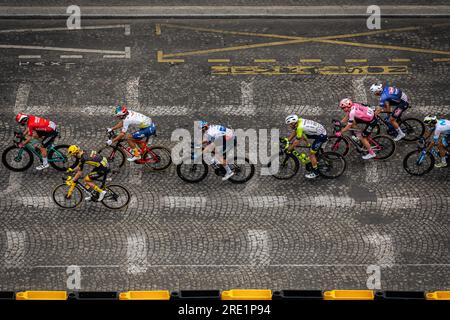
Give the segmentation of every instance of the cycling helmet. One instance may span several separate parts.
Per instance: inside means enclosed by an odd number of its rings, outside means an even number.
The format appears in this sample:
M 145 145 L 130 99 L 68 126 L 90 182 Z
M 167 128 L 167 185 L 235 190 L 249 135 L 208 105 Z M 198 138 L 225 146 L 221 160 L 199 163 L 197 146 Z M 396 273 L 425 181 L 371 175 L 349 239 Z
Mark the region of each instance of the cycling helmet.
M 73 156 L 79 153 L 81 149 L 76 145 L 71 145 L 68 149 L 68 154 L 72 156 Z
M 289 125 L 292 124 L 297 123 L 299 118 L 298 117 L 298 116 L 294 114 L 292 115 L 287 116 L 285 120 L 285 124 Z
M 118 117 L 122 117 L 127 115 L 128 114 L 128 110 L 126 106 L 124 105 L 118 105 L 115 109 L 115 116 Z
M 352 101 L 352 100 L 348 98 L 345 98 L 340 101 L 339 105 L 342 109 L 346 109 L 352 107 L 353 102 Z
M 28 115 L 27 115 L 23 113 L 18 113 L 20 114 L 17 114 L 15 118 L 16 122 L 20 124 L 24 124 L 28 119 Z
M 428 115 L 424 118 L 423 122 L 425 122 L 423 123 L 429 126 L 430 125 L 435 125 L 437 122 L 437 118 L 436 116 Z
M 383 89 L 383 85 L 381 84 L 372 84 L 370 88 L 370 91 L 374 94 L 381 93 Z
M 200 130 L 204 130 L 203 129 L 208 127 L 209 125 L 207 121 L 200 120 L 199 122 L 198 120 L 198 127 Z

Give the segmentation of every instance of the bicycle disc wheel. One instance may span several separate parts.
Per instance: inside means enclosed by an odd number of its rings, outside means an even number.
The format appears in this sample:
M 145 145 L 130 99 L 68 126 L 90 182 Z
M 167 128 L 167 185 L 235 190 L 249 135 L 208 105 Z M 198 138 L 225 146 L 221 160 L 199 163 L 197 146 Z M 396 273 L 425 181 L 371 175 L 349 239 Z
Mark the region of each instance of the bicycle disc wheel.
M 285 152 L 281 152 L 275 157 L 278 157 L 278 168 L 275 167 L 274 159 L 268 163 L 268 167 L 271 168 L 271 172 L 273 176 L 277 179 L 284 180 L 290 179 L 296 175 L 298 171 L 300 166 L 299 161 L 295 156 L 287 154 Z
M 107 158 L 109 166 L 112 171 L 117 170 L 122 167 L 125 163 L 125 155 L 121 149 L 111 146 L 105 146 L 100 149 L 99 149 L 97 153 Z
M 70 158 L 67 151 L 69 147 L 69 145 L 57 145 L 52 148 L 48 153 L 49 164 L 54 168 L 59 171 L 65 171 L 73 164 L 71 163 L 70 162 Z
M 16 146 L 11 146 L 4 150 L 2 157 L 2 162 L 7 169 L 17 172 L 24 171 L 31 167 L 34 159 L 32 152 L 26 148 L 20 148 Z
M 403 138 L 403 140 L 408 141 L 416 141 L 423 135 L 425 131 L 425 127 L 423 123 L 423 122 L 418 119 L 414 118 L 408 118 L 401 121 L 400 126 L 401 130 L 407 135 Z
M 429 153 L 423 155 L 421 151 L 416 150 L 412 151 L 406 155 L 403 161 L 403 167 L 407 173 L 416 176 L 421 176 L 430 172 L 433 168 L 435 163 L 435 159 L 433 155 Z
M 250 180 L 253 176 L 255 172 L 255 166 L 246 158 L 235 158 L 233 164 L 229 164 L 229 165 L 234 167 L 234 170 L 235 174 L 231 177 L 229 179 L 232 183 L 241 184 L 239 183 L 244 183 Z
M 171 155 L 171 151 L 168 149 L 164 147 L 160 146 L 152 146 L 154 147 L 149 147 L 149 148 L 153 154 L 152 155 L 148 154 L 147 157 L 156 156 L 156 161 L 154 162 L 149 163 L 145 163 L 145 166 L 152 169 L 153 170 L 157 171 L 161 171 L 166 169 L 170 166 L 172 162 Z
M 331 136 L 326 143 L 325 148 L 326 152 L 335 152 L 345 157 L 348 153 L 350 148 L 349 142 L 344 138 L 341 137 Z
M 346 161 L 343 156 L 338 153 L 334 152 L 324 152 L 318 156 L 318 170 L 321 176 L 325 178 L 332 179 L 336 178 L 340 176 L 345 172 L 346 168 Z
M 204 162 L 200 164 L 190 163 L 192 164 L 183 163 L 179 164 L 176 169 L 177 173 L 178 176 L 184 181 L 190 183 L 195 183 L 199 182 L 205 178 L 207 176 L 208 172 L 208 167 Z
M 101 201 L 103 205 L 110 209 L 116 210 L 124 207 L 127 206 L 130 201 L 130 195 L 128 190 L 124 187 L 120 185 L 109 185 L 105 187 L 105 191 L 107 191 L 107 193 L 102 201 Z
M 70 187 L 66 184 L 63 184 L 56 186 L 52 193 L 52 199 L 58 206 L 62 208 L 69 209 L 77 207 L 81 203 L 83 199 L 83 194 L 81 189 L 77 185 L 73 190 L 71 195 L 68 199 L 67 195 Z
M 376 155 L 375 159 L 382 160 L 388 159 L 389 158 L 394 154 L 396 147 L 395 143 L 392 138 L 382 135 L 377 136 L 371 139 L 377 144 L 371 146 L 374 151 Z

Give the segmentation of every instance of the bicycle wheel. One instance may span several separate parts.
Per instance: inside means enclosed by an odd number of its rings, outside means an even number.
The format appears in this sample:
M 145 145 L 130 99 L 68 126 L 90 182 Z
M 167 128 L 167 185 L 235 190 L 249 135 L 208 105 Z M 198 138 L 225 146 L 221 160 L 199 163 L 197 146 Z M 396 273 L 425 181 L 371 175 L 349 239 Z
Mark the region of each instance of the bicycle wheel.
M 235 158 L 234 163 L 229 165 L 231 166 L 235 174 L 231 177 L 229 179 L 232 183 L 241 184 L 239 183 L 244 183 L 248 181 L 254 176 L 255 170 L 255 166 L 246 158 Z
M 65 171 L 72 165 L 70 162 L 70 158 L 67 151 L 69 147 L 69 145 L 60 145 L 52 147 L 48 153 L 48 157 L 49 163 L 52 167 L 59 171 Z
M 382 135 L 378 135 L 380 136 L 376 136 L 371 139 L 375 144 L 375 146 L 371 142 L 372 148 L 376 154 L 376 155 L 375 159 L 382 160 L 384 160 L 389 158 L 394 154 L 396 147 L 396 145 L 392 138 Z
M 285 180 L 290 179 L 297 174 L 300 166 L 299 161 L 296 157 L 291 154 L 286 154 L 285 152 L 281 152 L 275 157 L 278 157 L 278 168 L 272 167 L 274 160 L 272 160 L 268 163 L 268 167 L 272 170 L 272 174 L 276 179 Z M 275 169 L 277 171 L 274 173 Z
M 69 209 L 77 207 L 83 200 L 83 194 L 81 189 L 77 185 L 73 190 L 72 194 L 68 198 L 68 192 L 70 187 L 66 184 L 61 184 L 56 187 L 53 191 L 52 196 L 53 201 L 61 208 Z
M 110 169 L 113 171 L 117 170 L 122 167 L 125 163 L 125 156 L 124 152 L 120 149 L 116 147 L 112 146 L 105 146 L 100 149 L 99 149 L 97 153 L 107 158 Z
M 2 162 L 7 169 L 17 172 L 24 171 L 31 167 L 34 159 L 32 152 L 26 148 L 20 148 L 16 146 L 11 146 L 4 150 L 2 157 Z
M 346 161 L 342 155 L 338 153 L 334 152 L 324 152 L 318 155 L 318 170 L 321 176 L 325 178 L 332 179 L 336 178 L 340 176 L 345 172 L 346 168 Z
M 345 157 L 348 153 L 350 149 L 350 145 L 348 141 L 345 138 L 341 137 L 331 136 L 326 143 L 325 148 L 326 152 L 335 152 Z
M 423 122 L 418 119 L 414 118 L 407 118 L 403 120 L 402 120 L 400 124 L 401 131 L 402 130 L 406 135 L 403 139 L 403 140 L 408 141 L 416 141 L 423 135 L 425 131 L 425 127 L 423 123 Z
M 115 210 L 120 209 L 126 206 L 127 206 L 130 201 L 130 195 L 128 190 L 124 187 L 120 185 L 109 185 L 104 188 L 107 192 L 107 193 L 102 201 L 102 204 L 108 208 L 111 209 Z
M 435 163 L 435 159 L 433 155 L 429 153 L 423 154 L 421 151 L 415 150 L 406 155 L 403 161 L 403 167 L 407 173 L 416 176 L 421 176 L 430 172 L 433 168 Z
M 150 149 L 152 154 L 148 154 L 147 157 L 157 156 L 156 157 L 156 161 L 154 162 L 149 163 L 145 163 L 145 166 L 152 169 L 153 170 L 157 171 L 161 171 L 166 169 L 170 166 L 172 162 L 171 155 L 171 151 L 168 149 L 162 146 L 154 146 L 148 148 Z
M 184 181 L 190 183 L 195 183 L 199 182 L 205 178 L 207 176 L 208 172 L 208 166 L 206 163 L 202 162 L 201 164 L 190 163 L 190 164 L 186 163 L 182 163 L 178 165 L 177 166 L 177 175 Z

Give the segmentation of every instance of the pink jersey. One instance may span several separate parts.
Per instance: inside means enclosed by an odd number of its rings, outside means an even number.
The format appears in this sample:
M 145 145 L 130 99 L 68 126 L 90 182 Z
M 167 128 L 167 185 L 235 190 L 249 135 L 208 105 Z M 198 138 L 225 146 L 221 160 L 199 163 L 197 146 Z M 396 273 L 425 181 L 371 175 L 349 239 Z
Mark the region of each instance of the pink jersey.
M 349 118 L 348 123 L 353 123 L 356 119 L 356 122 L 370 122 L 373 120 L 374 116 L 374 112 L 371 108 L 357 103 L 353 103 L 351 109 L 349 113 Z

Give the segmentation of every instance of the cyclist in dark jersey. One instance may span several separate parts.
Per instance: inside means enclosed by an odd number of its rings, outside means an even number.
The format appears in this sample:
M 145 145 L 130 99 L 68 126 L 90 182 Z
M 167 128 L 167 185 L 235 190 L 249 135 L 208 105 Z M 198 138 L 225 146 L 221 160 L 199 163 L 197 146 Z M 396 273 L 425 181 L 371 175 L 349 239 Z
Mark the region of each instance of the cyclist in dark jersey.
M 102 201 L 105 195 L 106 195 L 106 191 L 98 187 L 92 180 L 97 180 L 100 178 L 106 179 L 106 176 L 109 171 L 108 168 L 108 162 L 106 158 L 96 153 L 97 152 L 92 150 L 90 154 L 85 153 L 82 149 L 75 145 L 71 145 L 68 150 L 69 155 L 76 157 L 76 162 L 68 170 L 68 172 L 77 171 L 73 179 L 75 183 L 81 176 L 85 164 L 95 167 L 92 171 L 84 177 L 84 181 L 88 187 L 93 188 L 94 191 L 98 192 L 98 197 L 97 201 Z M 87 196 L 86 200 L 91 200 L 91 196 Z

